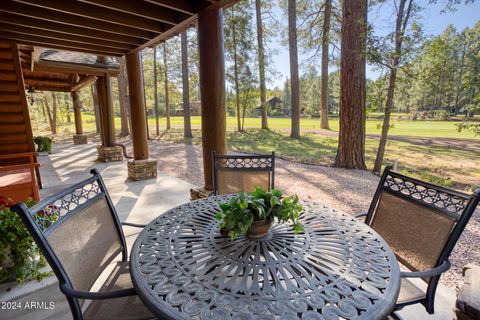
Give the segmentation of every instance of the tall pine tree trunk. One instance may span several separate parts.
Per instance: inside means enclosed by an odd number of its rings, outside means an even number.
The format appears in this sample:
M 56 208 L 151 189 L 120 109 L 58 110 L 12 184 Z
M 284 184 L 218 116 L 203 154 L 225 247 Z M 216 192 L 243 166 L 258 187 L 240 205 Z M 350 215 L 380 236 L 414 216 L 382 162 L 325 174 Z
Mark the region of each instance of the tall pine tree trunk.
M 164 73 L 165 93 L 165 102 L 166 122 L 166 128 L 168 131 L 171 127 L 170 120 L 169 101 L 169 97 L 168 76 L 168 70 L 167 51 L 166 42 L 163 43 L 164 51 Z
M 321 120 L 320 127 L 323 129 L 329 129 L 328 116 L 328 81 L 329 73 L 328 69 L 329 63 L 329 35 L 330 29 L 331 7 L 332 5 L 331 0 L 325 0 L 324 18 L 323 22 L 322 35 L 322 51 L 321 74 Z
M 156 125 L 156 132 L 157 138 L 160 134 L 159 124 L 158 93 L 158 85 L 157 64 L 157 47 L 155 44 L 153 47 L 153 59 L 154 87 L 154 110 Z
M 190 105 L 189 75 L 188 56 L 188 52 L 187 31 L 181 32 L 181 44 L 182 66 L 182 86 L 183 84 L 182 91 L 183 98 L 184 130 L 184 138 L 192 138 L 191 124 L 190 113 Z
M 261 109 L 262 129 L 268 129 L 268 122 L 267 118 L 268 116 L 267 111 L 268 106 L 266 102 L 266 91 L 265 68 L 265 62 L 264 41 L 261 6 L 261 0 L 256 0 L 255 4 L 256 10 L 256 21 L 257 33 L 258 53 L 259 75 L 260 87 Z
M 95 118 L 96 129 L 96 133 L 101 133 L 100 114 L 99 105 L 99 101 L 96 89 L 96 85 L 92 83 L 91 87 L 91 91 L 93 103 Z
M 387 142 L 391 114 L 394 102 L 394 97 L 397 75 L 402 49 L 403 36 L 407 26 L 410 14 L 413 0 L 409 0 L 409 4 L 405 16 L 405 5 L 408 0 L 400 0 L 398 8 L 395 30 L 395 50 L 390 69 L 389 84 L 387 94 L 387 99 L 385 107 L 383 126 L 373 172 L 379 174 L 381 170 Z
M 461 94 L 463 88 L 462 84 L 465 62 L 466 46 L 467 46 L 464 33 L 463 35 L 462 33 L 462 47 L 460 64 L 460 68 L 456 87 L 455 104 L 454 115 L 457 116 L 458 114 L 459 105 Z
M 237 51 L 237 47 L 236 34 L 237 33 L 233 32 L 233 38 L 232 36 L 233 44 L 233 48 L 234 76 L 235 96 L 237 115 L 237 124 L 238 132 L 242 132 L 241 120 L 240 103 L 240 92 L 238 70 Z
M 126 62 L 125 57 L 117 58 L 119 65 L 119 73 L 117 77 L 118 81 L 119 102 L 120 112 L 120 117 L 121 121 L 120 123 L 121 127 L 120 133 L 120 137 L 125 137 L 129 135 L 129 120 L 128 122 L 129 99 L 127 95 L 128 78 L 126 67 Z
M 296 0 L 288 0 L 288 17 L 289 49 L 290 65 L 291 87 L 291 138 L 300 138 L 300 102 L 299 83 L 298 60 L 297 46 L 296 9 Z
M 334 166 L 355 169 L 366 169 L 364 156 L 365 152 L 365 121 L 366 87 L 365 54 L 366 42 L 367 0 L 343 0 L 342 5 L 341 59 L 340 92 L 340 119 L 339 142 L 337 153 Z
M 53 126 L 52 133 L 55 134 L 57 133 L 57 101 L 56 96 L 54 92 L 51 92 L 52 102 L 52 124 Z
M 47 97 L 44 97 L 42 101 L 42 107 L 45 107 L 49 122 L 50 130 L 52 134 L 56 134 L 56 127 L 54 124 L 51 110 L 48 102 Z

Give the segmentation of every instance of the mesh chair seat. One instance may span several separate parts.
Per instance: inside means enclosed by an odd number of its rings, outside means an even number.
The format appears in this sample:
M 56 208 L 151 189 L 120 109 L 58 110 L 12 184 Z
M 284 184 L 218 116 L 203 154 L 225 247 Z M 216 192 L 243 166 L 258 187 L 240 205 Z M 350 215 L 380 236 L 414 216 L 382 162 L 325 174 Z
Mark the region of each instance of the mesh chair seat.
M 398 298 L 397 299 L 397 304 L 403 304 L 425 299 L 425 291 L 420 288 L 407 278 L 402 278 L 401 281 L 401 287 Z
M 123 319 L 127 320 L 140 319 L 154 319 L 155 317 L 145 306 L 138 296 L 139 295 L 132 296 L 102 300 L 92 300 L 84 312 L 84 319 L 100 320 L 105 319 Z M 102 292 L 102 291 L 106 292 L 131 288 L 133 287 L 131 280 L 129 268 L 129 263 L 126 261 L 121 261 L 116 263 L 112 271 L 109 275 L 99 291 Z

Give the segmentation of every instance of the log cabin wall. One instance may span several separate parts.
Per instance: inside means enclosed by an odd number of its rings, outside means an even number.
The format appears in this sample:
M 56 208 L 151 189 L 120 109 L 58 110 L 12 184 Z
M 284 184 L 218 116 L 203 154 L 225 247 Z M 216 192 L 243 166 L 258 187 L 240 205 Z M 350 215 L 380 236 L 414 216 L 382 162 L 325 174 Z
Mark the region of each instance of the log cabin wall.
M 33 152 L 35 151 L 26 95 L 24 87 L 24 80 L 18 52 L 17 44 L 0 43 L 0 154 L 7 154 L 27 152 Z

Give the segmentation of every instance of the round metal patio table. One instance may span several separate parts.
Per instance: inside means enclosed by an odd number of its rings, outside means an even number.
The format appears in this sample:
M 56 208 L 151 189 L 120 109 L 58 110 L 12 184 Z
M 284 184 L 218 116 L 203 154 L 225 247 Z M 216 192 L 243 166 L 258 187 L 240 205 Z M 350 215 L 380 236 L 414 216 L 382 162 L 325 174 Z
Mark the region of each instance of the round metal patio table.
M 140 297 L 149 308 L 162 319 L 326 319 L 382 319 L 392 311 L 400 289 L 400 274 L 395 256 L 383 239 L 365 224 L 345 214 L 317 203 L 303 202 L 304 211 L 300 217 L 306 232 L 295 235 L 290 225 L 274 223 L 268 235 L 264 239 L 253 241 L 241 235 L 234 241 L 220 235 L 214 215 L 219 211 L 219 204 L 228 200 L 229 196 L 214 196 L 184 204 L 168 211 L 151 222 L 136 239 L 131 255 L 131 273 L 133 282 Z

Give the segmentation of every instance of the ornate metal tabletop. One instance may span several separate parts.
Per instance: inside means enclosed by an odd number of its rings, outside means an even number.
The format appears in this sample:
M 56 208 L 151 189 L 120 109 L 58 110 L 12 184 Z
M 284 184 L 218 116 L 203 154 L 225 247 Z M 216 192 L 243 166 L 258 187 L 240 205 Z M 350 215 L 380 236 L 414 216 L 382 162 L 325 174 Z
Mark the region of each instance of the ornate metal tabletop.
M 400 284 L 400 274 L 395 256 L 381 237 L 366 225 L 340 212 L 316 203 L 303 202 L 304 211 L 300 216 L 306 232 L 295 235 L 290 225 L 275 223 L 264 239 L 253 241 L 241 235 L 234 241 L 220 235 L 214 215 L 219 209 L 219 204 L 226 201 L 229 196 L 217 196 L 191 202 L 167 211 L 149 224 L 141 233 L 135 242 L 131 255 L 131 271 L 134 284 L 142 300 L 152 311 L 163 319 L 366 319 L 381 319 L 391 312 L 398 295 Z

